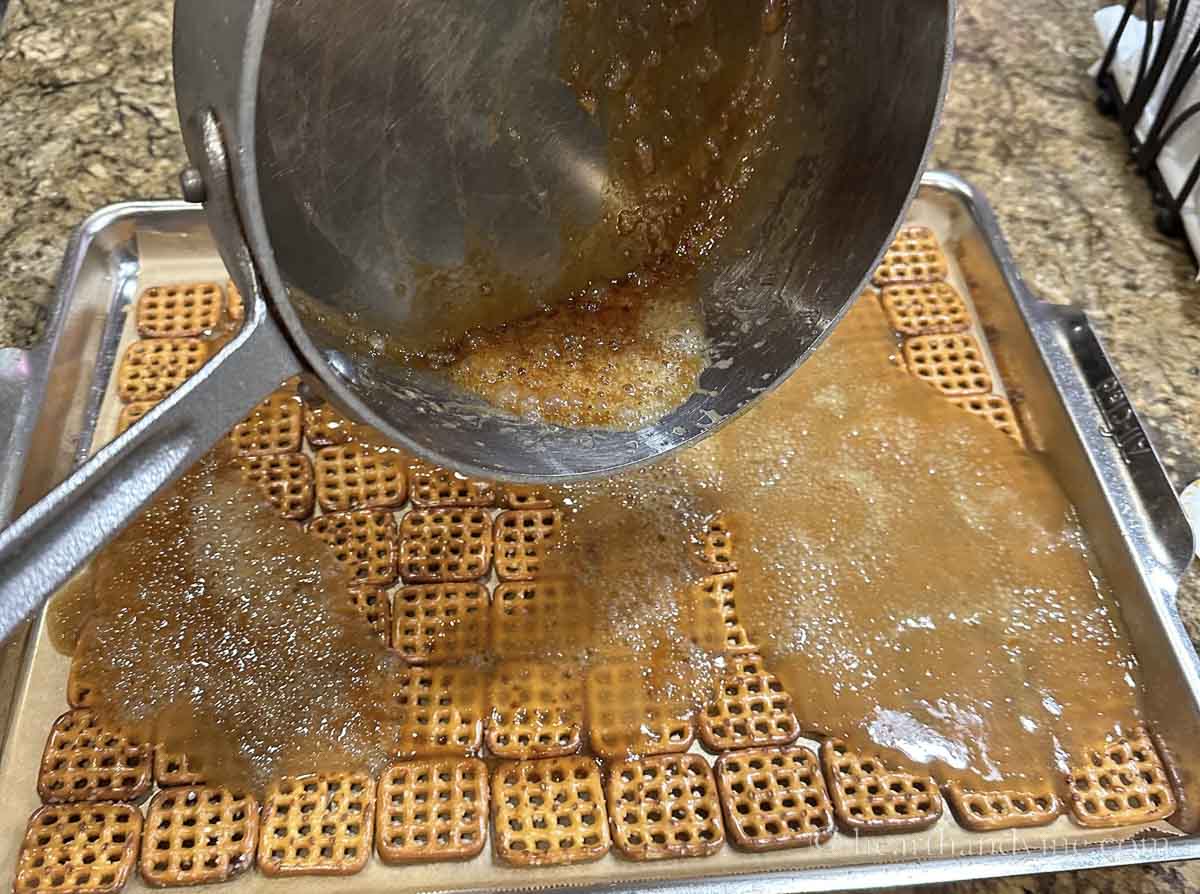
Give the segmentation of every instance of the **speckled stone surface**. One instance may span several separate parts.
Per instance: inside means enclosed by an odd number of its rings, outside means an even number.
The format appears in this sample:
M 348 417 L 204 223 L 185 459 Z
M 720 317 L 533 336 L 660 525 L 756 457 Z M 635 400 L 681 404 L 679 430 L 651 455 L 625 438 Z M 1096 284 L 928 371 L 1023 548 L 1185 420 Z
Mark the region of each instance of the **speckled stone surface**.
M 1046 5 L 999 0 L 961 0 L 958 55 L 944 124 L 933 163 L 965 175 L 989 195 L 1027 280 L 1043 297 L 1084 307 L 1106 343 L 1178 486 L 1200 476 L 1200 289 L 1186 249 L 1154 233 L 1148 192 L 1132 171 L 1117 125 L 1096 115 L 1087 69 L 1099 52 L 1090 22 L 1092 0 L 1061 0 Z M 160 0 L 12 0 L 0 42 L 0 346 L 34 340 L 70 229 L 98 206 L 125 199 L 175 195 L 174 177 L 184 162 L 173 103 L 169 65 L 170 1 Z M 981 894 L 1028 892 L 1155 892 L 1200 890 L 1200 865 L 1168 865 L 980 882 L 942 888 Z M 1193 576 L 1181 599 L 1193 636 L 1200 636 L 1200 587 Z
M 185 157 L 178 131 L 169 61 L 171 4 L 165 0 L 12 0 L 0 36 L 0 344 L 27 344 L 37 336 L 43 306 L 50 297 L 70 230 L 97 208 L 120 200 L 176 196 L 175 177 Z

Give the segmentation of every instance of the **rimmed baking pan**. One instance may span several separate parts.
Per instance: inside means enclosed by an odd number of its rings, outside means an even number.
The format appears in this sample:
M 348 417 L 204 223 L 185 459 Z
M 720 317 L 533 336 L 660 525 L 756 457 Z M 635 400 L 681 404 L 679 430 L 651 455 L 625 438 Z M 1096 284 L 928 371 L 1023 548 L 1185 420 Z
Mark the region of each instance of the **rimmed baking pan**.
M 1062 818 L 1046 828 L 992 833 L 966 833 L 947 814 L 931 831 L 869 839 L 840 835 L 821 847 L 764 854 L 742 854 L 728 847 L 709 858 L 638 865 L 613 855 L 583 866 L 522 870 L 498 866 L 488 851 L 468 862 L 396 868 L 373 862 L 361 874 L 344 879 L 292 881 L 303 888 L 403 892 L 554 889 L 615 890 L 656 888 L 712 892 L 740 889 L 751 880 L 758 891 L 794 892 L 912 884 L 1035 872 L 1071 870 L 1200 856 L 1196 806 L 1200 791 L 1200 665 L 1174 602 L 1192 553 L 1191 532 L 1166 475 L 1126 397 L 1109 361 L 1081 311 L 1041 302 L 1028 293 L 985 200 L 966 183 L 948 173 L 928 173 L 909 219 L 934 229 L 951 258 L 953 280 L 969 294 L 993 364 L 1005 383 L 1034 448 L 1041 453 L 1072 500 L 1119 602 L 1141 666 L 1146 710 L 1184 805 L 1171 822 L 1113 831 L 1085 830 Z M 34 501 L 111 432 L 111 381 L 117 354 L 130 329 L 128 313 L 140 289 L 151 282 L 223 280 L 225 274 L 201 209 L 182 202 L 151 202 L 112 206 L 91 217 L 71 240 L 44 343 L 33 351 L 0 351 L 0 443 L 7 461 L 0 471 L 0 515 Z M 0 877 L 10 877 L 25 819 L 37 805 L 36 770 L 47 729 L 65 706 L 63 696 L 69 660 L 53 649 L 43 612 L 20 642 L 10 645 L 0 679 L 13 694 L 0 761 L 0 790 L 7 808 L 0 816 Z M 229 885 L 244 892 L 273 884 L 250 872 Z

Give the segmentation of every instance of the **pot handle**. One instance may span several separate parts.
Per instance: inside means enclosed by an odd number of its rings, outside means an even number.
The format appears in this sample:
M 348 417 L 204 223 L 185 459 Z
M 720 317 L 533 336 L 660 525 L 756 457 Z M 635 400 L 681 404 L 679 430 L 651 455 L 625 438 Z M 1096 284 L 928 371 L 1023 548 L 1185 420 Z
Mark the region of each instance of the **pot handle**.
M 111 541 L 158 493 L 184 473 L 280 383 L 300 372 L 301 365 L 260 295 L 255 295 L 242 330 L 206 365 L 123 434 L 98 451 L 52 491 L 0 533 L 0 642 L 100 549 Z

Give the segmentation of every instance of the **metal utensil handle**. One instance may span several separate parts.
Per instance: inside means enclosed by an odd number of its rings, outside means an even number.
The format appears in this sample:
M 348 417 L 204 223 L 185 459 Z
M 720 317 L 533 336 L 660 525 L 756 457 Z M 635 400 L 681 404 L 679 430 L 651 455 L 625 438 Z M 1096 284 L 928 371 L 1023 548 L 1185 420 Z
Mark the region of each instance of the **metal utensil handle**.
M 96 552 L 113 539 L 156 494 L 185 472 L 279 383 L 298 373 L 301 365 L 260 297 L 256 299 L 242 331 L 195 375 L 127 431 L 96 454 L 0 534 L 0 642 L 61 586 Z

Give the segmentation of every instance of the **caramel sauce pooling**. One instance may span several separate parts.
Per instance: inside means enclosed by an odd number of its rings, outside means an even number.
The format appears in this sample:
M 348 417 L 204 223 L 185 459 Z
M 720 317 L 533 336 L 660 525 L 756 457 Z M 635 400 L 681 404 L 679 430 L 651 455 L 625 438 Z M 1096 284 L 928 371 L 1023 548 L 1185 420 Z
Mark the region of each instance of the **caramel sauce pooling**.
M 852 745 L 981 789 L 1057 780 L 1066 760 L 1141 717 L 1135 661 L 1110 590 L 1095 571 L 1074 510 L 1044 465 L 990 425 L 958 409 L 890 361 L 895 345 L 877 304 L 864 301 L 804 369 L 752 412 L 693 449 L 631 474 L 556 488 L 552 493 L 563 514 L 562 536 L 545 558 L 542 579 L 563 581 L 572 599 L 559 625 L 511 631 L 524 658 L 573 663 L 583 675 L 619 660 L 634 662 L 654 701 L 680 720 L 692 717 L 716 691 L 728 658 L 699 648 L 690 636 L 685 593 L 705 572 L 696 562 L 697 538 L 710 518 L 721 513 L 736 535 L 738 618 L 792 694 L 805 731 L 845 737 Z M 349 606 L 348 581 L 323 544 L 275 516 L 220 458 L 212 455 L 151 506 L 95 563 L 96 602 L 82 654 L 82 672 L 102 698 L 99 710 L 118 723 L 148 727 L 173 750 L 192 754 L 213 778 L 261 787 L 279 774 L 332 767 L 376 771 L 400 749 L 387 685 L 405 667 Z M 483 682 L 500 657 L 485 650 L 471 659 Z

